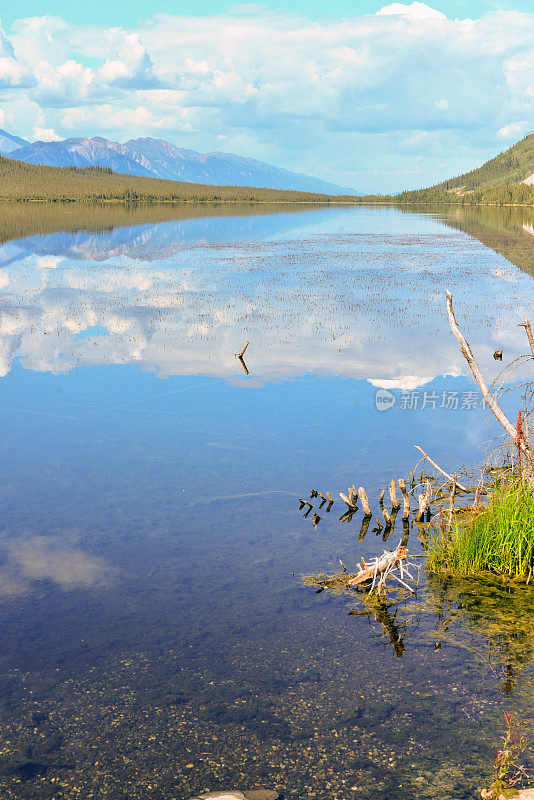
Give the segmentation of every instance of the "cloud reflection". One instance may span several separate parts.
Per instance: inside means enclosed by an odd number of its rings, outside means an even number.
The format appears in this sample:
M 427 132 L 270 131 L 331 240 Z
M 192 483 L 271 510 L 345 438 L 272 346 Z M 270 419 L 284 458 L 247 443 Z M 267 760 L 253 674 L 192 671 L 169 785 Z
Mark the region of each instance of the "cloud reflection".
M 24 534 L 14 539 L 7 538 L 4 534 L 0 539 L 1 564 L 0 569 L 0 597 L 24 596 L 36 590 L 45 581 L 65 590 L 96 588 L 108 584 L 112 575 L 112 570 L 102 559 L 84 552 L 76 543 L 74 535 L 40 535 Z
M 467 368 L 448 329 L 444 304 L 445 288 L 453 292 L 459 319 L 490 378 L 497 372 L 491 353 L 504 344 L 506 360 L 525 352 L 524 338 L 516 327 L 534 298 L 531 278 L 469 236 L 425 220 L 421 234 L 405 230 L 401 224 L 387 231 L 319 232 L 312 225 L 284 238 L 253 236 L 213 243 L 195 229 L 196 237 L 188 237 L 184 221 L 122 228 L 103 233 L 54 234 L 0 246 L 0 376 L 7 375 L 17 357 L 26 369 L 64 373 L 82 366 L 133 364 L 162 376 L 199 374 L 233 380 L 243 372 L 234 355 L 248 338 L 247 365 L 254 380 L 289 379 L 308 373 L 369 379 L 376 387 L 414 389 L 441 375 L 463 375 Z

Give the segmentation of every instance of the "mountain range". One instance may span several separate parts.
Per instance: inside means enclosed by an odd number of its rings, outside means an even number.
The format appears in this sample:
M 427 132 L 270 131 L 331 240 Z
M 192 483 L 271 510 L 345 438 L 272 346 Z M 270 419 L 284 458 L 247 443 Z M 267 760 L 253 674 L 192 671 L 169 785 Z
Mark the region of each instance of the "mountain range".
M 69 166 L 85 167 L 90 166 L 109 167 L 116 173 L 211 185 L 236 186 L 248 186 L 301 191 L 334 195 L 357 195 L 354 190 L 341 187 L 320 179 L 279 168 L 258 160 L 222 152 L 202 154 L 192 150 L 180 148 L 166 141 L 147 137 L 130 140 L 122 144 L 98 136 L 91 138 L 73 138 L 51 142 L 39 141 L 31 143 L 0 129 L 0 154 L 27 163 L 62 167 Z

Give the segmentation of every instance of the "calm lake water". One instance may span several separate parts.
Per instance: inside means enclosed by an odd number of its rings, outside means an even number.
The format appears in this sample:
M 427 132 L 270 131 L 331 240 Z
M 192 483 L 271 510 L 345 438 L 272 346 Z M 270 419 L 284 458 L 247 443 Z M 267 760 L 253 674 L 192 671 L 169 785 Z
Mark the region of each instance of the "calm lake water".
M 38 208 L 27 235 L 4 230 L 0 251 L 0 487 L 2 518 L 0 533 L 0 797 L 185 800 L 206 789 L 276 787 L 286 798 L 473 799 L 490 779 L 494 753 L 504 732 L 503 710 L 513 710 L 532 733 L 533 591 L 422 578 L 418 597 L 394 608 L 364 615 L 354 599 L 316 592 L 301 579 L 305 574 L 336 571 L 399 544 L 399 525 L 386 542 L 371 528 L 360 543 L 361 514 L 344 523 L 340 491 L 353 484 L 365 486 L 376 515 L 380 489 L 414 469 L 418 443 L 449 471 L 482 463 L 498 427 L 484 410 L 446 319 L 445 290 L 452 291 L 459 321 L 490 381 L 500 370 L 492 351 L 503 348 L 505 363 L 525 352 L 524 313 L 534 316 L 534 218 L 516 211 L 411 210 L 345 207 L 267 212 L 236 208 L 232 215 L 202 209 L 183 218 L 114 226 L 50 223 L 38 234 Z M 332 493 L 335 506 L 304 517 L 297 498 L 309 499 L 311 489 Z M 388 391 L 391 408 L 377 410 L 376 393 Z M 411 552 L 422 552 L 416 527 L 408 540 Z M 512 391 L 504 404 L 514 416 L 520 401 Z M 527 362 L 514 378 L 532 380 L 534 370 Z M 249 339 L 245 367 L 234 357 Z

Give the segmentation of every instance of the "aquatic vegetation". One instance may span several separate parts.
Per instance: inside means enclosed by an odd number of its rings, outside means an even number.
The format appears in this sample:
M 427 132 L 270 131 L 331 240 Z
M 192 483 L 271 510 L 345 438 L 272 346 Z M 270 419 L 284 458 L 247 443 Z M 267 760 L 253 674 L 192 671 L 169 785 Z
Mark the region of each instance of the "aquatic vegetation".
M 510 786 L 518 784 L 526 774 L 526 769 L 518 762 L 528 745 L 528 739 L 521 733 L 518 722 L 513 720 L 512 715 L 508 712 L 504 712 L 506 727 L 506 731 L 501 748 L 497 751 L 495 761 L 495 780 Z
M 497 483 L 488 505 L 472 516 L 471 521 L 457 522 L 453 521 L 451 525 L 443 525 L 429 537 L 427 565 L 430 572 L 452 572 L 463 577 L 485 572 L 531 581 L 534 569 L 534 496 L 531 488 L 518 479 Z

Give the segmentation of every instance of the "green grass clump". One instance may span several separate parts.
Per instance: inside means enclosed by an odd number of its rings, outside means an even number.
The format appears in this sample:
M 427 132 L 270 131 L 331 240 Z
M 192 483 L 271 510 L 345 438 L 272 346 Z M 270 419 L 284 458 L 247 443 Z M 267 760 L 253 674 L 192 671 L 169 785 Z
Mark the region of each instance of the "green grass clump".
M 458 524 L 454 523 L 451 528 L 445 523 L 440 531 L 430 538 L 427 565 L 431 572 L 450 572 L 462 576 L 471 576 L 485 571 L 512 578 L 531 580 L 534 569 L 534 495 L 532 489 L 523 482 L 514 480 L 497 484 L 489 504 L 469 521 Z

